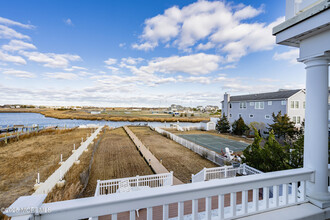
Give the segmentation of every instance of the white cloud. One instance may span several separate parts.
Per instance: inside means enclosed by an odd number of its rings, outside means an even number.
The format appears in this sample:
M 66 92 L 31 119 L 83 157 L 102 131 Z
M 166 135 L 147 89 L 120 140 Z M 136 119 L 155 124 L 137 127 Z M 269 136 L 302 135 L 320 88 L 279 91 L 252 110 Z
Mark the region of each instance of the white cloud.
M 138 69 L 130 69 L 137 74 L 143 74 L 166 73 L 185 73 L 193 75 L 201 75 L 210 73 L 218 69 L 219 64 L 222 60 L 221 56 L 209 54 L 200 53 L 184 56 L 174 56 L 163 58 L 156 58 L 148 62 L 148 65 L 139 67 Z
M 26 35 L 22 34 L 18 32 L 13 29 L 3 25 L 0 25 L 0 39 L 30 39 L 30 37 Z
M 272 49 L 275 44 L 275 37 L 272 36 L 272 28 L 277 24 L 283 21 L 283 17 L 269 24 L 247 21 L 246 20 L 257 16 L 263 12 L 263 5 L 259 8 L 254 8 L 251 6 L 227 4 L 221 1 L 198 1 L 180 9 L 176 6 L 170 8 L 164 11 L 164 13 L 148 19 L 144 23 L 144 29 L 141 37 L 141 43 L 132 45 L 133 48 L 143 50 L 152 50 L 161 43 L 167 45 L 171 44 L 184 51 L 191 52 L 194 47 L 197 50 L 206 50 L 215 48 L 226 57 L 227 62 L 233 62 L 237 61 L 243 56 L 251 52 L 267 50 Z
M 112 58 L 108 58 L 110 59 L 104 61 L 104 63 L 106 63 L 108 65 L 112 65 L 117 63 L 117 59 Z
M 182 78 L 184 77 L 179 77 L 179 81 L 182 82 L 197 83 L 204 84 L 208 84 L 212 83 L 212 78 L 210 77 L 200 77 L 190 76 L 192 77 Z
M 45 68 L 46 67 L 55 68 L 67 68 L 71 61 L 80 61 L 82 60 L 80 56 L 71 54 L 64 54 L 46 53 L 34 52 L 20 51 L 20 55 L 21 54 L 29 59 L 29 60 L 40 63 L 44 63 Z
M 78 75 L 74 73 L 60 72 L 56 72 L 54 73 L 45 73 L 45 77 L 46 76 L 49 78 L 55 79 L 66 80 L 74 80 L 79 79 L 79 76 Z
M 292 64 L 298 64 L 297 59 L 299 56 L 299 49 L 292 49 L 290 50 L 282 53 L 278 53 L 276 52 L 273 57 L 274 60 L 286 60 L 290 62 Z
M 119 46 L 120 47 L 122 48 L 126 46 L 126 43 L 120 43 Z
M 35 74 L 25 71 L 20 70 L 8 69 L 10 70 L 5 70 L 1 72 L 4 74 L 9 75 L 21 78 L 35 78 L 36 76 Z
M 5 25 L 8 26 L 16 26 L 27 29 L 32 29 L 36 27 L 30 24 L 23 24 L 19 22 L 14 21 L 6 18 L 0 17 L 0 23 Z
M 112 73 L 117 73 L 119 70 L 119 68 L 111 66 L 106 66 L 107 69 L 111 70 Z
M 15 63 L 18 64 L 26 64 L 26 61 L 20 56 L 16 56 L 5 53 L 0 50 L 0 61 L 9 62 Z
M 140 44 L 134 43 L 136 44 L 132 44 L 132 48 L 134 49 L 143 50 L 145 51 L 152 50 L 157 46 L 158 46 L 158 43 L 152 43 L 147 42 Z
M 72 21 L 69 17 L 68 19 L 64 20 L 64 23 L 69 26 L 74 26 L 73 22 Z
M 199 50 L 208 50 L 215 47 L 215 43 L 214 45 L 212 42 L 208 42 L 205 44 L 200 43 L 197 47 L 196 49 Z
M 145 59 L 141 58 L 135 58 L 130 57 L 126 58 L 122 58 L 121 61 L 122 63 L 130 65 L 135 65 L 143 61 Z
M 12 40 L 8 43 L 10 44 L 4 45 L 3 44 L 2 49 L 8 51 L 13 51 L 24 50 L 33 49 L 37 49 L 36 46 L 30 43 L 25 42 L 20 40 Z

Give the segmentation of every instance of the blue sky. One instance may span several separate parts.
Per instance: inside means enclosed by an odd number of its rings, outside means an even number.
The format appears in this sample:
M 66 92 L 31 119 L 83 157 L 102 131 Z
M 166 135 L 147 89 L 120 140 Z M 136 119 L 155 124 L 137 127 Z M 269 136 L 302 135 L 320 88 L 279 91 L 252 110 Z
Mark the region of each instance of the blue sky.
M 275 39 L 271 34 L 272 27 L 284 21 L 285 1 L 235 1 L 139 0 L 87 1 L 61 0 L 47 1 L 39 0 L 21 1 L 15 0 L 7 1 L 1 0 L 0 5 L 0 104 L 73 105 L 114 106 L 167 106 L 173 103 L 189 106 L 206 105 L 219 105 L 225 91 L 233 95 L 273 91 L 284 89 L 304 88 L 305 80 L 304 65 L 294 61 L 298 56 L 298 49 L 275 45 Z

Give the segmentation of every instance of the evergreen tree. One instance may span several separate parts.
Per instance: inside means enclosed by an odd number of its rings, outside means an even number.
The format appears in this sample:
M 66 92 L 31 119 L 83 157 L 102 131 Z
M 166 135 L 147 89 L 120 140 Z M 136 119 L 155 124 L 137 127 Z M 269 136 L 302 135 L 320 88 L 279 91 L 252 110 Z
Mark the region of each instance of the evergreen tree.
M 245 123 L 242 117 L 241 116 L 238 120 L 234 121 L 234 123 L 232 125 L 232 132 L 237 135 L 243 135 L 247 130 L 248 132 L 249 128 Z
M 244 157 L 243 158 L 243 162 L 247 163 L 248 165 L 260 170 L 261 170 L 261 168 L 260 166 L 263 162 L 263 160 L 261 156 L 262 148 L 261 150 L 260 144 L 262 140 L 262 139 L 257 130 L 253 125 L 252 128 L 254 131 L 255 135 L 253 143 L 246 148 L 245 149 L 243 152 Z
M 273 120 L 273 124 L 268 124 L 269 128 L 268 129 L 269 131 L 273 130 L 275 135 L 278 139 L 281 139 L 286 140 L 288 137 L 293 138 L 297 133 L 297 129 L 296 129 L 294 124 L 287 115 L 288 114 L 281 115 L 281 110 L 276 116 L 274 113 L 272 114 Z
M 223 118 L 222 116 L 218 122 L 217 122 L 216 126 L 216 130 L 221 133 L 229 133 L 230 129 L 230 125 L 228 120 L 225 114 L 223 114 Z

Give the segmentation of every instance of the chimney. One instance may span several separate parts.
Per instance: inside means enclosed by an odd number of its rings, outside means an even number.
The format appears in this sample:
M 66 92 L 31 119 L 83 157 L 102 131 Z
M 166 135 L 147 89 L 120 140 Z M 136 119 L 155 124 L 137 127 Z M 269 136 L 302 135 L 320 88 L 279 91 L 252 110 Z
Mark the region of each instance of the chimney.
M 228 95 L 226 91 L 224 95 L 224 100 L 222 108 L 222 112 L 227 116 L 228 119 L 229 116 L 229 105 L 230 99 L 230 95 L 229 93 Z

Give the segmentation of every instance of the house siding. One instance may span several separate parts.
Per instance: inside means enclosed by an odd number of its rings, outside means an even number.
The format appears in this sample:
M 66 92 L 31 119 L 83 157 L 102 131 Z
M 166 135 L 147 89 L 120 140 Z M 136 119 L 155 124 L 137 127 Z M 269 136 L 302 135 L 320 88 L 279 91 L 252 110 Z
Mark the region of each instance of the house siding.
M 301 125 L 301 122 L 304 121 L 305 117 L 305 107 L 304 109 L 303 104 L 305 101 L 305 92 L 303 91 L 301 91 L 297 93 L 290 97 L 289 96 L 288 103 L 288 109 L 287 113 L 291 120 L 292 120 L 295 115 L 295 117 L 299 116 L 301 118 L 300 123 L 300 124 L 296 124 L 297 127 L 300 127 Z M 298 101 L 299 103 L 299 108 L 291 108 L 291 101 Z
M 264 102 L 264 109 L 255 109 L 255 105 L 255 101 L 250 101 L 246 101 L 247 104 L 246 109 L 240 109 L 240 102 L 230 102 L 232 108 L 230 108 L 229 113 L 233 116 L 229 118 L 229 122 L 232 124 L 233 122 L 239 118 L 240 113 L 242 117 L 246 124 L 248 124 L 248 126 L 251 122 L 255 122 L 264 123 L 266 127 L 268 123 L 269 124 L 273 123 L 272 119 L 272 113 L 273 113 L 277 114 L 280 110 L 284 115 L 287 111 L 287 105 L 282 105 L 281 102 L 283 100 L 265 100 L 260 102 Z M 267 114 L 271 117 L 268 119 L 264 118 Z M 268 105 L 268 101 L 272 101 L 272 105 Z M 250 117 L 251 113 L 255 117 L 251 118 Z M 254 103 L 253 107 L 250 104 L 252 102 Z

